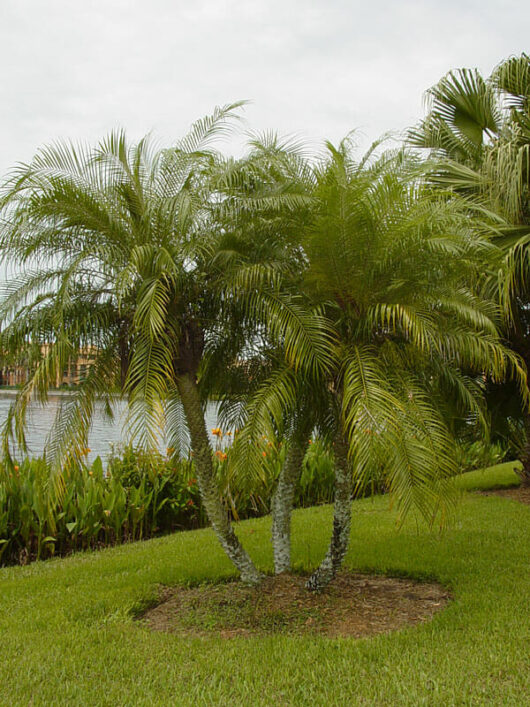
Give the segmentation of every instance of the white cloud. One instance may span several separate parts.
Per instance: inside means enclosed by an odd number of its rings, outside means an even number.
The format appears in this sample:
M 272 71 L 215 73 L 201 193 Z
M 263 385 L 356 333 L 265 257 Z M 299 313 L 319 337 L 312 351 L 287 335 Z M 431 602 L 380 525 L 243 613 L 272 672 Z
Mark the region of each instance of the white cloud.
M 0 112 L 0 173 L 4 174 L 15 161 L 29 159 L 39 145 L 61 137 L 95 140 L 116 125 L 125 126 L 134 137 L 153 130 L 168 142 L 182 133 L 193 119 L 211 110 L 214 105 L 242 98 L 253 99 L 245 114 L 253 127 L 337 140 L 352 128 L 360 128 L 365 143 L 387 130 L 401 130 L 421 117 L 423 92 L 452 66 L 477 66 L 487 74 L 504 56 L 525 50 L 530 27 L 530 7 L 514 1 L 455 2 L 382 0 L 310 2 L 306 0 L 201 0 L 195 3 L 179 0 L 91 0 L 2 0 L 0 11 L 0 52 L 2 108 Z

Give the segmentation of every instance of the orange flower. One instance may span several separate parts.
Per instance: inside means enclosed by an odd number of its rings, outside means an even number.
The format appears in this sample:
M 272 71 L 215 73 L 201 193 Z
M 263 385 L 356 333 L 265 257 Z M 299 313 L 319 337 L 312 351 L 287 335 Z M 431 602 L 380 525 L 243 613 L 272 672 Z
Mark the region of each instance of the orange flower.
M 189 479 L 187 483 L 188 487 L 190 487 L 196 484 L 196 479 L 194 478 L 190 479 Z
M 88 473 L 90 477 L 91 476 L 92 478 L 93 474 L 93 471 L 89 471 Z
M 17 471 L 19 470 L 19 466 L 18 465 L 14 465 L 14 470 Z
M 263 450 L 262 455 L 265 459 L 267 457 L 267 453 L 268 452 L 264 451 Z
M 211 433 L 219 438 L 223 436 L 222 430 L 219 428 L 212 428 L 211 431 Z
M 219 460 L 224 461 L 227 459 L 227 454 L 221 451 L 222 450 L 217 450 L 215 453 L 215 455 Z
M 192 499 L 190 499 L 188 500 L 186 505 L 189 507 L 193 507 L 195 505 Z

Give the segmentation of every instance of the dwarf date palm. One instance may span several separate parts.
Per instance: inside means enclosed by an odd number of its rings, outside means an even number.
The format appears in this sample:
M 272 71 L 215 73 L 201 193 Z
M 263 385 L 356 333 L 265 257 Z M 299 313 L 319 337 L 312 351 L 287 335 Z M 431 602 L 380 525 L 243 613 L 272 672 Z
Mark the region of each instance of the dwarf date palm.
M 259 428 L 280 429 L 287 410 L 291 410 L 292 427 L 303 441 L 307 428 L 316 427 L 334 450 L 336 481 L 332 539 L 325 559 L 308 581 L 308 588 L 319 589 L 331 580 L 342 563 L 349 541 L 352 489 L 381 474 L 402 516 L 414 508 L 431 524 L 438 513 L 443 522 L 453 501 L 448 479 L 456 473 L 454 442 L 445 408 L 448 400 L 463 414 L 482 414 L 480 377 L 489 376 L 498 381 L 512 374 L 522 386 L 525 378 L 517 356 L 503 346 L 497 328 L 499 313 L 495 304 L 479 297 L 473 288 L 485 244 L 471 232 L 465 207 L 434 192 L 415 177 L 416 166 L 402 153 L 387 153 L 377 160 L 370 154 L 360 161 L 354 160 L 351 141 L 347 139 L 338 148 L 328 145 L 328 157 L 314 168 L 312 190 L 313 208 L 302 239 L 307 264 L 302 285 L 307 298 L 325 314 L 334 331 L 333 370 L 311 379 L 286 367 L 279 367 L 255 396 L 240 445 Z M 294 471 L 279 490 L 287 500 L 278 525 L 288 527 L 290 487 L 298 478 Z M 284 548 L 285 563 L 277 562 L 277 571 L 288 569 L 288 548 Z M 290 540 L 285 529 L 275 540 L 281 545 Z M 294 457 L 301 455 L 298 438 L 293 436 Z M 252 444 L 245 444 L 247 464 Z
M 318 318 L 308 315 L 295 296 L 282 290 L 282 274 L 291 267 L 292 250 L 281 245 L 275 214 L 302 205 L 305 197 L 283 183 L 279 185 L 259 156 L 240 161 L 225 159 L 211 147 L 211 141 L 228 128 L 238 106 L 233 104 L 196 123 L 186 137 L 170 149 L 156 150 L 147 139 L 130 146 L 122 133 L 113 133 L 95 149 L 60 144 L 40 151 L 31 164 L 17 168 L 3 194 L 2 255 L 26 271 L 8 286 L 2 305 L 2 346 L 10 351 L 26 347 L 33 352 L 33 372 L 14 404 L 6 425 L 5 452 L 9 433 L 23 445 L 25 412 L 32 394 L 43 402 L 58 373 L 76 353 L 91 348 L 95 362 L 53 428 L 47 451 L 49 459 L 62 461 L 86 445 L 86 436 L 96 399 L 104 398 L 111 413 L 113 389 L 127 397 L 129 434 L 146 449 L 158 447 L 160 427 L 165 427 L 170 440 L 179 436 L 184 418 L 191 443 L 203 505 L 222 545 L 246 582 L 259 582 L 259 574 L 234 533 L 221 502 L 212 467 L 212 451 L 205 425 L 204 410 L 212 367 L 229 368 L 248 342 L 263 335 L 282 344 L 285 360 L 295 368 L 318 368 L 327 355 L 327 336 Z

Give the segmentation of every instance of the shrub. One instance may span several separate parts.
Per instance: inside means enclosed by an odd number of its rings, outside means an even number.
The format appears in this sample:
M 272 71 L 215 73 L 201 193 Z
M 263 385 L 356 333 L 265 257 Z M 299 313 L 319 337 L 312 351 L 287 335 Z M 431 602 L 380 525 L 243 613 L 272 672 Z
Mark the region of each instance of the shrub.
M 188 460 L 172 460 L 159 455 L 150 455 L 127 448 L 121 457 L 113 454 L 105 472 L 99 456 L 90 466 L 80 463 L 67 465 L 59 476 L 52 477 L 46 464 L 42 459 L 24 460 L 20 465 L 4 466 L 0 469 L 0 564 L 21 563 L 54 555 L 132 540 L 136 540 L 177 529 L 197 527 L 204 523 L 198 500 L 198 490 L 190 471 L 191 465 Z
M 177 530 L 199 528 L 208 524 L 201 504 L 192 457 L 181 457 L 169 448 L 165 454 L 149 453 L 129 446 L 113 448 L 105 469 L 99 456 L 91 465 L 81 462 L 67 463 L 59 476 L 54 477 L 43 459 L 27 459 L 13 466 L 0 463 L 0 564 L 22 563 L 75 551 L 142 539 Z M 262 438 L 262 459 L 261 476 L 257 479 L 234 478 L 229 461 L 230 449 L 226 435 L 219 430 L 214 455 L 214 467 L 226 512 L 235 520 L 266 515 L 270 510 L 270 502 L 286 453 L 285 445 Z M 321 441 L 315 439 L 308 448 L 295 501 L 295 506 L 307 506 L 332 502 L 334 481 L 333 458 Z
M 509 455 L 509 451 L 506 446 L 500 442 L 488 442 L 484 440 L 475 440 L 473 441 L 461 441 L 457 446 L 457 451 L 458 467 L 462 473 L 478 469 L 490 467 L 505 461 Z

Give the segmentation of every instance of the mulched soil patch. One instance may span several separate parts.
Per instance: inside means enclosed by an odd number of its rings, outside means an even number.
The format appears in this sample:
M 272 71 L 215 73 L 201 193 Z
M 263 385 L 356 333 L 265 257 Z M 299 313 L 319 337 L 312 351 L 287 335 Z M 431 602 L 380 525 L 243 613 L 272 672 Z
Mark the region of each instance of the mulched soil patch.
M 520 486 L 511 488 L 483 491 L 480 494 L 489 496 L 496 495 L 518 501 L 525 504 L 530 504 L 530 486 Z
M 218 636 L 226 639 L 241 636 L 252 636 L 279 633 L 305 635 L 317 633 L 332 637 L 342 636 L 363 637 L 384 633 L 429 620 L 446 605 L 450 598 L 449 593 L 439 584 L 387 577 L 342 572 L 323 593 L 308 592 L 304 587 L 305 578 L 298 575 L 283 575 L 266 578 L 259 588 L 248 587 L 239 582 L 208 584 L 192 587 L 163 587 L 160 591 L 160 603 L 146 612 L 139 618 L 154 630 L 176 633 L 185 636 Z

